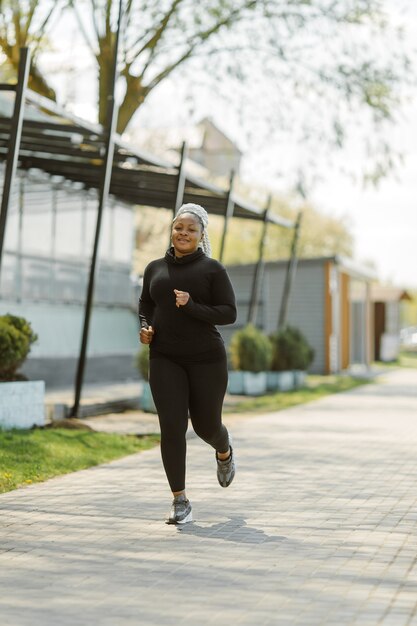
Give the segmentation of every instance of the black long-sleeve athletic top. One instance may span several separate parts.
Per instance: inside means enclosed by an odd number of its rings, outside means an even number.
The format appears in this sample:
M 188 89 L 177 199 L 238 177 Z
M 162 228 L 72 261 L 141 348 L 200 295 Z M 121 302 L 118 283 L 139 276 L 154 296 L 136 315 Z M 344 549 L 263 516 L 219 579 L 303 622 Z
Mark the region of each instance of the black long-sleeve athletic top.
M 141 296 L 139 300 L 139 317 L 141 328 L 152 326 L 155 332 L 150 347 L 150 356 L 157 353 L 181 357 L 196 356 L 214 351 L 224 344 L 216 325 L 232 324 L 236 318 L 236 307 L 234 291 L 224 266 L 217 261 L 206 256 L 201 249 L 191 254 L 176 259 L 172 247 L 164 257 L 151 262 L 145 269 Z M 177 307 L 174 289 L 189 292 L 190 298 L 185 306 Z

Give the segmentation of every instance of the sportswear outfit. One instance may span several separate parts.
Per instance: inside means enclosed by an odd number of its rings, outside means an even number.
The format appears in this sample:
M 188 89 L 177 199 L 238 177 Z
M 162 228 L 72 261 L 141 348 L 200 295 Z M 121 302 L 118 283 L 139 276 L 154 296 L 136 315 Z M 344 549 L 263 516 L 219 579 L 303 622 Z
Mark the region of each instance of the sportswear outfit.
M 185 489 L 186 455 L 186 433 L 190 416 L 195 433 L 213 447 L 217 452 L 224 453 L 230 449 L 228 432 L 221 419 L 222 407 L 228 379 L 226 353 L 223 340 L 215 325 L 232 324 L 236 318 L 236 303 L 232 285 L 223 264 L 206 256 L 201 249 L 177 259 L 172 248 L 162 258 L 151 262 L 145 269 L 141 296 L 139 302 L 139 316 L 141 327 L 153 326 L 154 333 L 150 347 L 149 380 L 160 423 L 162 460 L 171 490 L 176 493 Z M 186 305 L 177 307 L 174 289 L 188 292 L 190 297 Z

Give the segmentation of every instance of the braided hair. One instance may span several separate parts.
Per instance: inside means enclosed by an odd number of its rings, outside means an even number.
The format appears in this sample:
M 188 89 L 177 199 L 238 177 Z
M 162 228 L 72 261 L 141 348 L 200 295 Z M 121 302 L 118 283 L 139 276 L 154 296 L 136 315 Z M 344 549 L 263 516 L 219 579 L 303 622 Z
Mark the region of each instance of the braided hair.
M 206 256 L 211 257 L 211 247 L 209 238 L 207 230 L 208 224 L 208 215 L 206 210 L 201 206 L 197 204 L 191 203 L 186 203 L 181 206 L 178 211 L 173 221 L 174 223 L 178 218 L 181 214 L 189 213 L 195 215 L 198 219 L 202 227 L 203 231 L 203 236 L 201 241 L 199 245 L 202 249 Z

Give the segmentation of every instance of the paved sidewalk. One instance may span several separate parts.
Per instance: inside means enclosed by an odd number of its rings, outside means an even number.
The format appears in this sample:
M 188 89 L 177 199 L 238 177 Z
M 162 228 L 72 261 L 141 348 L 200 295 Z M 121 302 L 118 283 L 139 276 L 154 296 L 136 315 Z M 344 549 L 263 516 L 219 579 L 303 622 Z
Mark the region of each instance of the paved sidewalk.
M 240 470 L 232 486 L 225 491 L 216 484 L 213 453 L 197 438 L 189 439 L 188 492 L 193 503 L 195 522 L 180 529 L 162 523 L 171 502 L 157 449 L 0 496 L 0 626 L 90 626 L 239 624 L 248 625 L 417 626 L 417 369 L 391 372 L 373 384 L 284 411 L 235 421 L 233 431 Z

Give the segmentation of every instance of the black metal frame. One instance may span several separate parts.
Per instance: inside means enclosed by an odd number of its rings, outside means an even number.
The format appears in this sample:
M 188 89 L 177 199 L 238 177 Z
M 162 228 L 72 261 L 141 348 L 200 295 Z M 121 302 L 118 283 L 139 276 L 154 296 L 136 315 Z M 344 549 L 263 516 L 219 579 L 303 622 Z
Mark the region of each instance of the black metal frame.
M 182 148 L 179 167 L 126 145 L 115 132 L 116 110 L 114 96 L 117 68 L 116 58 L 119 42 L 123 0 L 120 0 L 113 80 L 113 91 L 109 98 L 108 122 L 106 128 L 85 122 L 70 115 L 56 104 L 30 91 L 27 87 L 30 53 L 23 48 L 19 66 L 18 82 L 16 86 L 0 85 L 0 91 L 16 91 L 14 113 L 12 118 L 0 117 L 0 160 L 6 161 L 6 173 L 0 219 L 0 270 L 10 193 L 18 159 L 21 170 L 36 168 L 50 174 L 83 184 L 85 189 L 98 189 L 99 197 L 96 230 L 85 307 L 84 325 L 76 377 L 74 405 L 70 415 L 77 416 L 81 396 L 86 357 L 102 217 L 109 193 L 125 203 L 147 206 L 170 208 L 175 212 L 183 202 L 193 202 L 203 205 L 209 213 L 225 217 L 219 259 L 223 259 L 229 222 L 232 217 L 263 222 L 258 261 L 253 281 L 250 308 L 250 320 L 256 319 L 262 272 L 264 245 L 268 223 L 287 228 L 295 228 L 292 221 L 259 208 L 237 197 L 234 193 L 234 176 L 232 172 L 228 191 L 185 172 L 186 144 Z M 298 218 L 293 242 L 291 268 L 287 278 L 293 273 L 299 225 Z M 32 119 L 29 110 L 34 104 L 38 119 Z M 25 100 L 30 106 L 25 120 L 23 114 Z M 291 284 L 288 280 L 285 291 L 287 301 Z M 286 303 L 283 297 L 281 312 L 286 310 Z
M 177 189 L 176 187 L 175 203 L 173 209 L 173 217 L 174 217 L 183 203 L 185 190 L 186 179 L 185 168 L 185 164 L 187 156 L 187 147 L 186 142 L 183 142 L 181 150 L 179 168 L 178 167 Z
M 27 89 L 27 101 L 43 111 L 49 110 L 49 115 L 45 115 L 45 121 L 25 119 L 23 125 L 19 162 L 22 169 L 38 168 L 49 174 L 62 176 L 66 179 L 82 183 L 86 189 L 100 189 L 102 157 L 105 144 L 105 135 L 102 128 L 92 124 L 84 123 L 77 119 L 68 115 L 64 118 L 60 108 Z M 173 200 L 177 195 L 179 170 L 173 164 L 150 156 L 123 143 L 119 136 L 115 133 L 115 149 L 110 191 L 112 195 L 127 203 L 169 209 L 173 209 Z M 203 205 L 209 213 L 221 216 L 225 215 L 228 202 L 233 198 L 234 206 L 233 217 L 263 221 L 263 211 L 256 206 L 235 196 L 231 197 L 230 191 L 201 179 L 184 171 L 185 182 L 183 202 L 193 202 Z M 8 154 L 8 145 L 11 126 L 10 118 L 0 116 L 0 160 L 6 161 Z M 277 215 L 270 215 L 270 222 L 286 228 L 293 228 L 293 222 Z M 56 121 L 51 121 L 51 116 L 55 116 Z
M 99 199 L 95 235 L 87 290 L 82 338 L 75 382 L 75 394 L 74 403 L 70 412 L 70 417 L 77 417 L 78 413 L 84 376 L 90 322 L 93 303 L 94 287 L 103 213 L 106 207 L 109 193 L 112 171 L 115 142 L 114 137 L 117 119 L 117 108 L 115 98 L 119 44 L 122 18 L 123 14 L 123 0 L 119 0 L 119 6 L 118 25 L 115 42 L 112 73 L 110 85 L 110 93 L 108 94 L 106 136 L 105 148 L 99 192 Z
M 23 123 L 25 101 L 29 72 L 30 62 L 30 52 L 28 48 L 21 48 L 18 70 L 18 77 L 17 84 L 12 86 L 4 85 L 1 86 L 3 91 L 16 91 L 15 99 L 14 110 L 10 125 L 10 130 L 7 145 L 7 155 L 2 198 L 0 214 L 0 285 L 1 283 L 1 274 L 4 240 L 11 192 L 15 176 L 20 148 Z
M 227 196 L 226 209 L 225 209 L 223 229 L 222 236 L 220 244 L 219 257 L 219 261 L 223 262 L 226 238 L 228 229 L 229 220 L 233 217 L 235 206 L 235 202 L 233 196 L 233 189 L 234 183 L 235 173 L 232 169 L 230 176 L 229 188 Z
M 264 270 L 265 265 L 264 260 L 264 251 L 268 225 L 268 216 L 272 201 L 272 196 L 269 196 L 267 204 L 264 213 L 264 218 L 261 236 L 259 244 L 259 252 L 258 261 L 255 267 L 252 283 L 251 295 L 248 313 L 248 323 L 256 324 L 256 320 L 258 312 L 259 302 L 259 298 L 261 290 Z
M 288 310 L 290 294 L 295 274 L 297 263 L 297 248 L 302 218 L 302 211 L 299 211 L 294 228 L 290 257 L 287 264 L 286 272 L 280 309 L 278 320 L 278 330 L 282 330 L 287 323 Z

